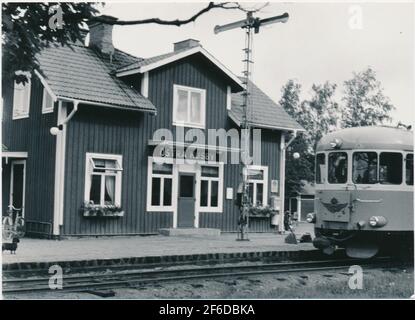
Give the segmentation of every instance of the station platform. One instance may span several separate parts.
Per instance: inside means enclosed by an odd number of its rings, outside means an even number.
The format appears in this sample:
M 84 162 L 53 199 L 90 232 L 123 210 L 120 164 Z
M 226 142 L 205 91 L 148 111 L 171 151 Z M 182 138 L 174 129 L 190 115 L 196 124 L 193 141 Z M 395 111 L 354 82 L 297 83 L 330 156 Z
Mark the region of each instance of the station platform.
M 312 243 L 287 244 L 284 240 L 288 233 L 283 234 L 271 233 L 249 233 L 249 241 L 236 241 L 237 234 L 233 233 L 225 233 L 218 236 L 195 235 L 191 236 L 178 236 L 172 237 L 160 235 L 148 236 L 109 237 L 89 238 L 74 238 L 63 240 L 52 240 L 23 238 L 19 244 L 15 255 L 5 251 L 2 255 L 3 270 L 39 268 L 46 268 L 53 264 L 59 264 L 67 266 L 98 266 L 103 264 L 138 263 L 157 263 L 181 261 L 187 260 L 192 261 L 226 259 L 230 257 L 248 257 L 279 256 L 289 257 L 292 252 L 315 250 Z M 312 224 L 303 224 L 295 231 L 297 238 L 307 232 L 312 234 Z

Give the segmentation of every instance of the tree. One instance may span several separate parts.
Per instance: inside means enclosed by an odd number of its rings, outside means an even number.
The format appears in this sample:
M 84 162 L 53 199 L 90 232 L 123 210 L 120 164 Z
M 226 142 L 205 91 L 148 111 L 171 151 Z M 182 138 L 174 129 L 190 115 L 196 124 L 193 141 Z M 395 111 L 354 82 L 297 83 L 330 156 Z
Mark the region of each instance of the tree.
M 338 114 L 339 106 L 334 100 L 336 85 L 327 82 L 322 85 L 312 85 L 311 99 L 300 102 L 301 89 L 301 85 L 290 79 L 282 89 L 282 96 L 279 103 L 306 131 L 296 138 L 288 149 L 286 155 L 286 179 L 285 183 L 286 193 L 286 198 L 296 196 L 303 186 L 302 180 L 314 181 L 314 170 L 315 146 L 322 136 L 337 126 Z M 296 152 L 300 153 L 300 158 L 295 160 L 292 155 Z
M 369 126 L 383 124 L 387 121 L 391 121 L 392 119 L 389 113 L 395 108 L 391 103 L 388 97 L 383 94 L 383 90 L 380 82 L 376 78 L 376 73 L 372 68 L 368 67 L 366 70 L 357 73 L 353 73 L 353 78 L 344 82 L 344 95 L 342 99 L 344 105 L 342 111 L 342 127 Z
M 2 73 L 3 79 L 12 79 L 18 82 L 27 82 L 26 75 L 16 75 L 15 72 L 19 70 L 32 72 L 39 65 L 36 56 L 42 49 L 49 46 L 52 41 L 61 45 L 66 45 L 82 38 L 81 30 L 83 22 L 92 17 L 97 11 L 93 3 L 85 3 L 62 3 L 58 4 L 54 3 L 2 3 L 2 29 L 3 35 L 2 42 L 3 56 Z M 57 25 L 53 28 L 49 27 L 49 22 L 53 17 L 55 10 L 59 7 L 65 22 L 63 28 Z
M 157 18 L 127 21 L 110 19 L 106 16 L 99 16 L 98 3 L 88 2 L 63 2 L 59 3 L 2 3 L 2 48 L 3 54 L 2 73 L 3 79 L 15 80 L 19 82 L 27 82 L 25 74 L 15 74 L 18 70 L 31 72 L 39 66 L 36 56 L 40 51 L 54 43 L 64 46 L 83 39 L 82 33 L 87 22 L 96 21 L 120 25 L 134 25 L 154 23 L 164 25 L 181 26 L 195 21 L 202 15 L 214 9 L 233 9 L 247 11 L 242 6 L 233 2 L 224 2 L 218 3 L 210 2 L 203 8 L 187 19 L 164 20 Z

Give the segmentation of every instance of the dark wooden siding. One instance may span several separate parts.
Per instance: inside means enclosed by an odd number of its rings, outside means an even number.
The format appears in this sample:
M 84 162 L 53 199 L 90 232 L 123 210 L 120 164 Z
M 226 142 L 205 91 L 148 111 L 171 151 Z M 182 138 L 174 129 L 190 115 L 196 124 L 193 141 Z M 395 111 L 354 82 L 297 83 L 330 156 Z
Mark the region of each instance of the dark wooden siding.
M 132 234 L 134 233 L 145 234 L 157 232 L 159 228 L 173 226 L 173 212 L 146 212 L 147 180 L 147 163 L 149 154 L 148 140 L 152 138 L 155 130 L 165 128 L 175 132 L 175 128 L 172 124 L 172 115 L 173 85 L 176 84 L 206 89 L 206 128 L 220 128 L 229 129 L 235 126 L 227 116 L 226 103 L 226 88 L 228 84 L 223 77 L 207 59 L 198 55 L 176 62 L 150 72 L 149 83 L 149 98 L 157 108 L 157 116 L 81 105 L 78 111 L 68 124 L 66 156 L 64 224 L 63 234 L 70 235 Z M 103 219 L 83 218 L 80 208 L 84 200 L 85 168 L 86 152 L 117 154 L 123 155 L 123 170 L 121 203 L 126 215 L 120 218 L 107 218 Z M 225 231 L 236 231 L 239 212 L 233 201 L 224 199 L 224 213 L 200 213 L 200 227 L 211 227 L 220 228 Z M 279 179 L 279 133 L 263 129 L 262 155 L 263 165 L 269 165 L 269 179 Z M 239 165 L 225 165 L 224 191 L 228 186 L 237 189 L 241 171 Z M 270 231 L 270 219 L 257 219 L 251 223 L 251 231 Z M 134 79 L 129 77 L 128 82 L 133 83 Z
M 268 166 L 268 201 L 270 204 L 271 188 L 271 180 L 279 179 L 279 170 L 280 152 L 279 145 L 280 133 L 262 129 L 261 134 L 262 141 L 261 146 L 261 165 Z M 199 226 L 205 228 L 219 228 L 223 231 L 228 232 L 233 232 L 237 230 L 237 226 L 239 215 L 239 209 L 234 204 L 234 200 L 228 200 L 224 196 L 224 209 L 222 213 L 206 213 L 201 212 L 199 216 Z M 226 164 L 224 170 L 224 195 L 226 192 L 226 188 L 229 187 L 233 188 L 234 192 L 234 196 L 240 181 L 242 165 L 236 165 Z M 249 221 L 249 230 L 252 232 L 267 232 L 271 231 L 271 220 L 268 218 L 251 218 Z
M 9 151 L 19 151 L 28 153 L 26 164 L 25 217 L 28 222 L 27 224 L 28 232 L 50 233 L 53 220 L 55 152 L 56 138 L 49 133 L 51 127 L 56 126 L 57 117 L 56 112 L 46 114 L 42 114 L 43 86 L 37 77 L 33 74 L 32 82 L 29 117 L 24 119 L 12 120 L 13 98 L 13 84 L 7 83 L 3 83 L 3 112 L 2 133 L 3 139 L 2 143 L 6 145 Z M 3 213 L 9 202 L 9 196 L 8 198 L 10 179 L 6 176 L 10 174 L 10 164 L 6 165 L 3 160 L 3 198 Z
M 166 212 L 160 213 L 154 212 L 146 214 L 147 156 L 147 144 L 148 136 L 144 134 L 144 124 L 151 116 L 135 112 L 126 112 L 105 108 L 86 106 L 81 105 L 77 113 L 68 124 L 67 140 L 65 189 L 64 224 L 64 235 L 88 235 L 150 233 L 156 232 L 159 228 L 172 226 L 172 213 Z M 84 200 L 85 169 L 87 152 L 96 153 L 119 154 L 123 156 L 123 166 L 121 204 L 125 212 L 124 217 L 116 218 L 85 218 L 80 211 L 81 206 Z

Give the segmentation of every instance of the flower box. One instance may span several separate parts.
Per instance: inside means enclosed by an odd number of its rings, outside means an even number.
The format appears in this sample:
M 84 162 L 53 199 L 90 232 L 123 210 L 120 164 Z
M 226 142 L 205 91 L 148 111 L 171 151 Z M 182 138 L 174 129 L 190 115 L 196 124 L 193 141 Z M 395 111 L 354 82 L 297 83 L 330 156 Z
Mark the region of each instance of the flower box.
M 250 207 L 249 212 L 249 217 L 252 218 L 269 218 L 273 217 L 276 213 L 276 211 L 272 209 L 268 206 L 264 207 Z
M 92 202 L 87 202 L 82 206 L 81 210 L 84 217 L 122 217 L 124 216 L 124 212 L 120 206 L 114 205 L 96 205 L 91 201 Z

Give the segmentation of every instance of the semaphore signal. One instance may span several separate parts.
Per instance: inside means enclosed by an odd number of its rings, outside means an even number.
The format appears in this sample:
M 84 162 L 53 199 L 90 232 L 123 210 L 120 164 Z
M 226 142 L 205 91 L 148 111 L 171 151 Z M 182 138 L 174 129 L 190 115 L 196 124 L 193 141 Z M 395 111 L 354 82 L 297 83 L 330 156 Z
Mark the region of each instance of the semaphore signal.
M 243 117 L 241 125 L 241 157 L 243 164 L 242 175 L 243 179 L 242 196 L 242 209 L 240 214 L 237 240 L 242 241 L 249 241 L 247 234 L 249 225 L 249 207 L 250 205 L 248 195 L 249 195 L 248 174 L 249 145 L 250 129 L 250 124 L 248 119 L 249 101 L 250 91 L 249 84 L 251 72 L 252 56 L 252 31 L 258 33 L 261 26 L 277 23 L 283 23 L 288 22 L 289 14 L 285 13 L 281 15 L 262 19 L 253 16 L 254 11 L 247 11 L 246 19 L 234 22 L 222 26 L 216 25 L 213 32 L 216 34 L 238 28 L 245 29 L 245 48 L 243 49 L 245 56 L 243 61 L 245 66 L 243 73 L 243 83 L 244 87 L 243 98 Z

